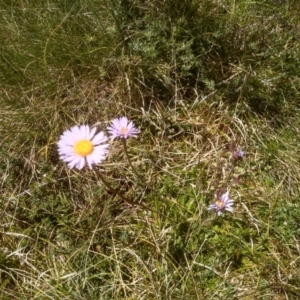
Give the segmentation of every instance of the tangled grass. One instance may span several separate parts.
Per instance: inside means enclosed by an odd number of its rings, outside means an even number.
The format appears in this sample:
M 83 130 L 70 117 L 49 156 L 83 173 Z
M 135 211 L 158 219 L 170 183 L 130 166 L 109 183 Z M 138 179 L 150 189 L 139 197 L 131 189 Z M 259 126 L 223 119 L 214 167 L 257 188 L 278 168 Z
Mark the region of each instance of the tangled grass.
M 17 5 L 5 0 L 1 5 L 0 34 L 4 41 L 1 50 L 2 62 L 0 66 L 1 136 L 0 172 L 1 196 L 0 204 L 1 222 L 0 265 L 1 299 L 277 299 L 298 299 L 300 295 L 300 264 L 299 194 L 300 180 L 299 157 L 299 22 L 297 1 L 163 1 L 49 1 L 45 4 L 24 0 Z M 62 131 L 76 124 L 89 124 L 105 131 L 111 120 L 124 115 L 134 121 L 140 131 L 139 138 L 128 140 L 129 157 L 142 179 L 138 179 L 128 163 L 121 142 L 110 143 L 109 157 L 95 170 L 72 171 L 58 159 L 57 142 Z M 234 201 L 234 211 L 218 217 L 207 209 L 217 196 L 227 190 Z M 139 205 L 130 205 L 104 187 L 99 179 L 98 172 L 119 192 L 136 203 L 144 203 L 151 211 Z M 244 151 L 243 159 L 235 159 L 234 152 L 239 149 Z

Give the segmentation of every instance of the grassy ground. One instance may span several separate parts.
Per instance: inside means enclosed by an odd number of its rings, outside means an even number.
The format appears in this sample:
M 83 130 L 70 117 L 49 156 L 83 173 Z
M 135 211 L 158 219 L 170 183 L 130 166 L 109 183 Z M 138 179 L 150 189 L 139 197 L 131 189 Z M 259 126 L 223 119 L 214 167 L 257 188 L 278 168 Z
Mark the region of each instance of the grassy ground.
M 1 140 L 0 154 L 1 184 L 0 299 L 187 299 L 300 299 L 300 173 L 299 156 L 300 26 L 298 1 L 203 0 L 165 1 L 116 0 L 66 1 L 7 1 L 0 3 L 1 62 L 0 66 Z M 137 180 L 127 161 L 120 141 L 111 142 L 108 158 L 98 168 L 118 191 L 133 201 L 143 203 L 156 212 L 127 204 L 105 188 L 94 170 L 71 170 L 59 160 L 56 143 L 63 131 L 77 124 L 88 124 L 104 131 L 112 118 L 126 116 L 135 122 L 140 131 L 138 138 L 128 140 L 129 155 L 143 180 Z M 214 202 L 214 194 L 227 191 L 235 202 L 233 213 L 226 212 L 219 217 L 207 207 Z M 233 152 L 240 149 L 245 153 L 243 159 L 234 159 Z

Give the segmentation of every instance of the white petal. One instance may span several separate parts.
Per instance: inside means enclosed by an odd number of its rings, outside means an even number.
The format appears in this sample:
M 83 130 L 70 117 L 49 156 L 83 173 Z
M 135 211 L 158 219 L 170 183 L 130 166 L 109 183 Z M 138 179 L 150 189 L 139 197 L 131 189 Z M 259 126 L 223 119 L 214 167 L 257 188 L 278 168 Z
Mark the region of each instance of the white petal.
M 89 134 L 88 140 L 91 140 L 94 136 L 96 132 L 97 128 L 95 127 L 94 127 Z
M 92 166 L 95 162 L 95 164 L 98 163 L 94 160 L 92 155 L 89 155 L 86 157 L 87 163 L 90 169 L 92 169 Z
M 70 168 L 74 168 L 73 167 L 78 165 L 80 161 L 80 157 L 75 157 L 71 160 L 67 160 L 70 162 L 68 164 Z M 66 159 L 65 161 L 67 161 Z
M 96 145 L 104 142 L 108 140 L 108 139 L 104 134 L 102 131 L 100 132 L 96 135 L 95 136 L 91 141 L 93 145 Z
M 228 191 L 222 195 L 221 198 L 222 202 L 224 202 L 228 201 L 229 193 L 229 191 Z
M 85 160 L 84 157 L 80 157 L 80 160 L 77 165 L 77 167 L 80 171 L 84 166 L 85 164 Z
M 81 127 L 80 127 L 76 125 L 77 126 L 73 126 L 70 130 L 72 134 L 72 136 L 77 137 L 75 138 L 79 139 L 83 138 L 82 134 Z
M 121 117 L 120 119 L 120 123 L 121 127 L 123 127 L 127 128 L 128 124 L 128 120 L 127 117 Z
M 233 211 L 233 208 L 231 207 L 226 207 L 225 210 L 231 212 Z

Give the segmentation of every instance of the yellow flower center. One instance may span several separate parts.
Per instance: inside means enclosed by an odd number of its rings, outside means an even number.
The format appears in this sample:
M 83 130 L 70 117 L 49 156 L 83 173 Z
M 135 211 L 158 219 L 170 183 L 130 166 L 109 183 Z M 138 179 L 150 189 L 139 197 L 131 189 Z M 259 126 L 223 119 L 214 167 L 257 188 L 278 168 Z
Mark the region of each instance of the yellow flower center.
M 128 129 L 124 127 L 123 128 L 122 126 L 121 131 L 123 134 L 127 134 L 128 133 Z
M 218 208 L 222 208 L 224 205 L 223 201 L 219 200 L 218 200 L 215 202 L 218 207 Z
M 74 152 L 78 155 L 84 157 L 92 153 L 94 149 L 94 147 L 91 141 L 83 139 L 83 140 L 78 141 L 74 146 Z

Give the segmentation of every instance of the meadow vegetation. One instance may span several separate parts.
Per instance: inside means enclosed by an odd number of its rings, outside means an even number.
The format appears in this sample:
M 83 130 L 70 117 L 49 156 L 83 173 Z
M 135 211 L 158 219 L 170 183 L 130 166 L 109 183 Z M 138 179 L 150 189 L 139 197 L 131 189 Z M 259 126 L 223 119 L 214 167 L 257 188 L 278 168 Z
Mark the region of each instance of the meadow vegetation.
M 299 162 L 300 94 L 300 2 L 295 0 L 146 0 L 77 0 L 19 1 L 1 0 L 0 7 L 1 62 L 0 67 L 0 116 L 1 120 L 0 175 L 1 196 L 0 201 L 1 227 L 0 250 L 0 300 L 48 299 L 128 299 L 162 300 L 227 299 L 261 300 L 300 299 L 300 166 Z M 120 140 L 110 142 L 108 158 L 94 169 L 72 170 L 58 157 L 57 143 L 62 132 L 77 124 L 87 124 L 105 131 L 111 120 L 126 115 L 140 131 L 138 137 L 126 140 L 131 161 L 141 178 L 137 178 L 127 160 Z M 233 213 L 225 212 L 220 216 L 207 208 L 215 201 L 215 194 L 220 195 L 228 190 L 234 202 Z M 139 205 L 130 205 L 106 188 L 99 179 L 98 172 L 120 193 L 135 203 L 143 203 L 152 210 Z M 239 150 L 245 151 L 243 158 L 235 158 L 234 153 Z

